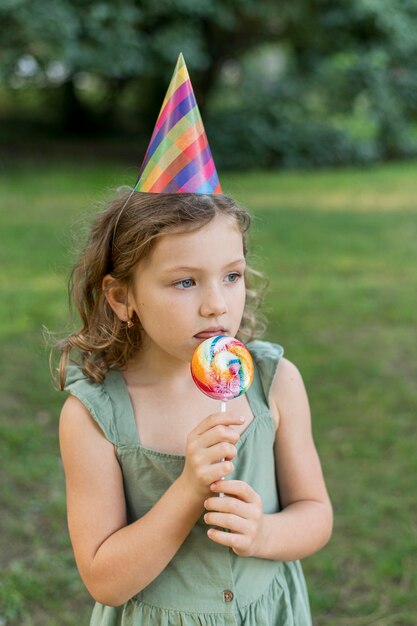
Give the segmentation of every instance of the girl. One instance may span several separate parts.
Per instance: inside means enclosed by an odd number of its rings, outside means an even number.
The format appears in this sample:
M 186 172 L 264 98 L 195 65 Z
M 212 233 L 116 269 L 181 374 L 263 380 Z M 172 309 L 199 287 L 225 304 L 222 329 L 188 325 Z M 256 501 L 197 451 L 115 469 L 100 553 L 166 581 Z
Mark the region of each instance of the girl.
M 326 544 L 331 534 L 332 513 L 312 435 L 308 401 L 301 376 L 277 344 L 255 340 L 259 299 L 249 282 L 254 273 L 246 264 L 246 237 L 250 216 L 226 195 L 134 193 L 120 197 L 95 219 L 86 248 L 72 274 L 71 286 L 83 327 L 61 343 L 60 387 L 70 392 L 60 417 L 60 443 L 66 479 L 69 530 L 79 572 L 96 603 L 91 620 L 91 626 L 233 626 L 307 626 L 311 624 L 308 596 L 299 559 L 314 553 Z M 190 361 L 197 344 L 212 335 L 231 335 L 247 343 L 255 364 L 255 379 L 247 394 L 227 403 L 227 413 L 220 413 L 219 403 L 199 392 L 190 375 Z M 80 365 L 68 365 L 71 350 L 77 350 Z

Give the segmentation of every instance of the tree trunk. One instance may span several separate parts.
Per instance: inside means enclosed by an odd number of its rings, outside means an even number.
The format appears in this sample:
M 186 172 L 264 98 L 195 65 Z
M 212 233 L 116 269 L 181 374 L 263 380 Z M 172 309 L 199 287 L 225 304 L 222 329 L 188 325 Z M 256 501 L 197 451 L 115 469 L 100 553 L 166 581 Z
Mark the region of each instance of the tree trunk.
M 73 80 L 71 79 L 63 84 L 61 88 L 62 100 L 62 128 L 65 133 L 70 134 L 83 135 L 94 134 L 97 130 L 99 126 L 97 119 L 93 115 L 91 111 L 80 101 Z

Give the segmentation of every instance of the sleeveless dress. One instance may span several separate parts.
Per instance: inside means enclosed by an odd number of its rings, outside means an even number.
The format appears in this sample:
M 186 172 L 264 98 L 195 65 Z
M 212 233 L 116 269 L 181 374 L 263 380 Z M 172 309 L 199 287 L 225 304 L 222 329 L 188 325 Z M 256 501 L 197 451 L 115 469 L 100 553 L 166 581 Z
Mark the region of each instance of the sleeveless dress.
M 114 608 L 96 602 L 91 618 L 90 626 L 312 626 L 307 590 L 299 561 L 285 562 L 252 557 L 239 557 L 229 548 L 213 542 L 206 535 L 208 527 L 201 514 L 200 518 L 167 567 L 145 588 L 123 605 Z M 101 428 L 107 439 L 115 445 L 118 460 L 123 474 L 128 524 L 133 522 L 147 513 L 169 487 L 180 475 L 184 466 L 184 456 L 160 452 L 142 446 L 139 441 L 133 410 L 126 384 L 119 369 L 110 370 L 102 384 L 96 384 L 86 379 L 79 366 L 69 366 L 65 389 L 81 400 Z M 234 460 L 235 469 L 227 478 L 246 481 L 262 498 L 264 514 L 272 514 L 280 510 L 274 455 L 275 424 L 269 410 L 268 393 L 279 360 L 283 353 L 282 346 L 262 341 L 252 341 L 246 345 L 254 359 L 255 375 L 247 396 L 254 418 L 241 436 L 237 444 L 238 453 Z

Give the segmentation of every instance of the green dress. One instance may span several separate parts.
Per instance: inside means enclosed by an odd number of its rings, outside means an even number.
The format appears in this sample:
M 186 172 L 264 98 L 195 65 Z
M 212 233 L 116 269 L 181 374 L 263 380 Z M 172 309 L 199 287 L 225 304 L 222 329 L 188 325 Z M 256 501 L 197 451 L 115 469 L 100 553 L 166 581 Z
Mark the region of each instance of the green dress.
M 311 617 L 305 581 L 299 561 L 285 562 L 252 557 L 239 557 L 229 548 L 213 542 L 206 536 L 207 526 L 202 515 L 186 539 L 166 568 L 145 588 L 123 605 L 113 608 L 96 602 L 89 626 L 311 626 Z M 142 446 L 139 441 L 132 406 L 125 382 L 119 370 L 110 370 L 102 384 L 95 384 L 86 379 L 78 366 L 69 366 L 65 389 L 81 400 L 101 428 L 106 438 L 116 446 L 117 457 L 123 472 L 128 524 L 146 514 L 181 473 L 184 465 L 184 456 L 159 452 Z M 274 455 L 275 426 L 267 401 L 269 389 L 279 360 L 283 353 L 282 346 L 262 341 L 247 343 L 255 364 L 254 382 L 246 394 L 254 417 L 237 444 L 238 454 L 234 460 L 235 470 L 227 478 L 246 481 L 262 498 L 264 513 L 271 514 L 280 510 Z

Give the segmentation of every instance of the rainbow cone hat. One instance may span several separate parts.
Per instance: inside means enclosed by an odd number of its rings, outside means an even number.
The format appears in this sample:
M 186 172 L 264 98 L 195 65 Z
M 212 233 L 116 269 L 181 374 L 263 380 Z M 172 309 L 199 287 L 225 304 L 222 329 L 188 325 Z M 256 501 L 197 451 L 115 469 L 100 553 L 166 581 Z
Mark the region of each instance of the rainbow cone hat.
M 182 54 L 180 54 L 139 173 L 134 190 L 139 192 L 158 193 L 186 193 L 221 194 L 222 192 L 218 177 L 199 110 L 196 101 L 186 65 Z

